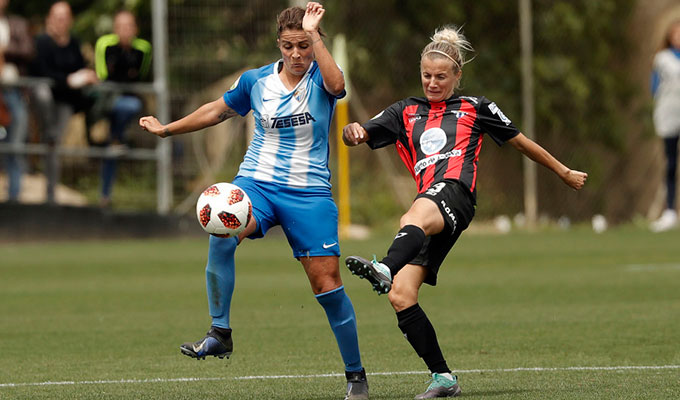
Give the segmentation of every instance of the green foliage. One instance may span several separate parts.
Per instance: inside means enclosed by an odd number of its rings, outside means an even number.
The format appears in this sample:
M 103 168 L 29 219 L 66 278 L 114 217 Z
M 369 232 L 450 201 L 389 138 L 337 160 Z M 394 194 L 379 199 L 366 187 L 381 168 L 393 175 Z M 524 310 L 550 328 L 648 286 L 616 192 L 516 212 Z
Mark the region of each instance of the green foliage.
M 603 155 L 621 155 L 625 153 L 631 122 L 648 110 L 636 110 L 630 101 L 639 94 L 628 77 L 631 42 L 628 32 L 636 0 L 533 0 L 534 81 L 537 141 L 571 167 L 593 172 L 579 204 L 586 218 L 606 202 L 607 190 L 590 190 L 608 185 L 603 180 L 612 175 L 602 163 Z M 481 2 L 428 0 L 417 1 L 371 0 L 327 1 L 323 27 L 329 36 L 326 42 L 330 49 L 334 35 L 342 33 L 347 37 L 349 67 L 346 71 L 368 114 L 373 115 L 402 97 L 422 95 L 419 73 L 420 53 L 437 27 L 452 24 L 461 26 L 475 49 L 472 61 L 464 67 L 461 93 L 469 95 L 484 95 L 497 103 L 518 127 L 522 128 L 519 22 L 517 1 L 494 0 Z M 169 72 L 174 119 L 183 116 L 186 99 L 203 88 L 244 67 L 256 67 L 273 61 L 280 56 L 276 46 L 275 15 L 290 3 L 282 0 L 270 1 L 169 0 L 167 27 L 170 35 Z M 519 211 L 521 202 L 520 158 L 499 157 L 495 148 L 481 164 L 479 186 L 493 191 L 482 194 L 484 207 L 480 207 L 478 215 L 512 205 L 512 212 Z M 143 37 L 151 38 L 150 0 L 72 0 L 71 4 L 77 17 L 74 31 L 83 41 L 91 43 L 110 25 L 110 17 L 116 9 L 127 7 L 137 13 Z M 570 206 L 559 198 L 561 192 L 551 189 L 563 184 L 550 175 L 538 201 L 548 213 L 569 212 Z M 10 9 L 40 22 L 52 0 L 11 1 Z M 390 218 L 386 213 L 377 215 L 372 203 L 363 199 L 353 205 L 360 221 Z M 363 193 L 376 184 L 375 174 L 365 172 L 353 173 L 353 185 Z M 379 212 L 398 213 L 401 207 L 384 205 Z M 177 170 L 192 171 L 194 166 L 178 165 Z M 358 165 L 371 164 L 363 154 Z M 234 165 L 225 167 L 225 171 L 234 171 Z M 377 168 L 378 173 L 395 173 Z M 388 186 L 383 178 L 381 184 L 383 189 Z
M 634 1 L 590 0 L 576 1 L 536 1 L 535 37 L 536 41 L 535 67 L 537 108 L 537 127 L 540 132 L 557 137 L 568 136 L 573 146 L 590 142 L 601 143 L 613 149 L 621 149 L 625 135 L 620 135 L 627 122 L 621 115 L 621 110 L 626 109 L 632 97 L 631 83 L 627 83 L 625 68 L 630 46 L 626 33 L 631 11 L 634 5 Z

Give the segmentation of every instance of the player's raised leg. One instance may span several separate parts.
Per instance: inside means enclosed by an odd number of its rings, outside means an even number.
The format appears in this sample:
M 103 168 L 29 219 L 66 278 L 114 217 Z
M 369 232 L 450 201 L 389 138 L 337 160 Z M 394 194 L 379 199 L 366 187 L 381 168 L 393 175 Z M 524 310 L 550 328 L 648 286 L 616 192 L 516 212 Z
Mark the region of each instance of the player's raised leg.
M 205 337 L 195 342 L 187 342 L 181 345 L 180 349 L 183 354 L 199 359 L 203 359 L 207 356 L 215 356 L 220 358 L 229 357 L 233 351 L 232 331 L 230 325 L 230 310 L 235 281 L 235 253 L 238 243 L 246 237 L 252 234 L 258 227 L 257 217 L 255 211 L 257 206 L 253 205 L 253 214 L 245 230 L 239 234 L 239 238 L 222 238 L 211 235 L 209 241 L 209 250 L 206 268 L 206 285 L 210 314 L 212 318 L 211 326 Z M 252 202 L 253 196 L 249 196 Z
M 418 198 L 406 214 L 401 217 L 401 229 L 396 235 L 384 258 L 379 262 L 374 258 L 372 262 L 361 257 L 351 256 L 346 258 L 345 263 L 348 268 L 353 274 L 369 281 L 378 294 L 384 294 L 389 292 L 395 275 L 409 262 L 419 254 L 425 242 L 427 234 L 437 233 L 443 228 L 444 222 L 435 203 L 428 199 Z

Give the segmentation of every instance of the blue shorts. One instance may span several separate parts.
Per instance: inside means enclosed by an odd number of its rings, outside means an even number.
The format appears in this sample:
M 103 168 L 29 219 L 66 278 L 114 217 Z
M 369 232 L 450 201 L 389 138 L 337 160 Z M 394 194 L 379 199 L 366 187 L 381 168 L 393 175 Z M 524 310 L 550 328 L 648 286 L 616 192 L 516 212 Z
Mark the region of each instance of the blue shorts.
M 325 188 L 310 188 L 300 189 L 267 182 L 260 181 L 247 177 L 237 176 L 232 183 L 243 189 L 251 200 L 253 208 L 253 216 L 257 223 L 257 230 L 247 237 L 253 239 L 262 238 L 270 228 L 277 225 L 281 225 L 296 258 L 314 256 L 340 256 L 340 249 L 338 238 L 338 211 L 330 190 Z

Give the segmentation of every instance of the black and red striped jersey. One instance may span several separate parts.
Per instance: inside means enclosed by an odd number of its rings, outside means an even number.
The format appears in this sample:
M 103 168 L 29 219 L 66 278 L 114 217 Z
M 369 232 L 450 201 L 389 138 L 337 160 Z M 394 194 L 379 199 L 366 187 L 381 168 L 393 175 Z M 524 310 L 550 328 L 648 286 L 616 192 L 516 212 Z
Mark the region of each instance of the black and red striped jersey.
M 411 97 L 394 103 L 375 117 L 362 125 L 368 133 L 369 137 L 367 144 L 373 149 L 380 148 L 395 143 L 398 153 L 417 183 L 418 194 L 424 192 L 432 183 L 446 179 L 458 180 L 466 186 L 475 198 L 478 159 L 484 133 L 488 134 L 499 146 L 517 135 L 519 131 L 495 104 L 484 97 L 454 96 L 445 101 L 433 103 L 422 97 Z

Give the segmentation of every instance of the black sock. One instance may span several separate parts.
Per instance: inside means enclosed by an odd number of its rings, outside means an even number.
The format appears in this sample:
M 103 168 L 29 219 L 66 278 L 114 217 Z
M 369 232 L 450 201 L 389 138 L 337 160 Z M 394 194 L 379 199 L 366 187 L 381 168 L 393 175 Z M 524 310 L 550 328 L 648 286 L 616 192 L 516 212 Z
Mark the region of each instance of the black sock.
M 381 262 L 389 268 L 393 277 L 407 264 L 417 256 L 422 248 L 426 237 L 422 229 L 414 225 L 406 225 L 397 234 L 392 244 L 388 250 L 387 255 Z
M 433 373 L 449 373 L 451 372 L 447 365 L 439 346 L 434 328 L 433 327 L 422 308 L 416 302 L 416 304 L 404 310 L 397 312 L 398 325 L 404 335 L 416 352 L 424 361 L 429 369 Z
M 232 329 L 213 326 L 212 325 L 211 330 L 212 331 L 219 337 L 220 341 L 224 342 L 228 340 L 231 337 Z

